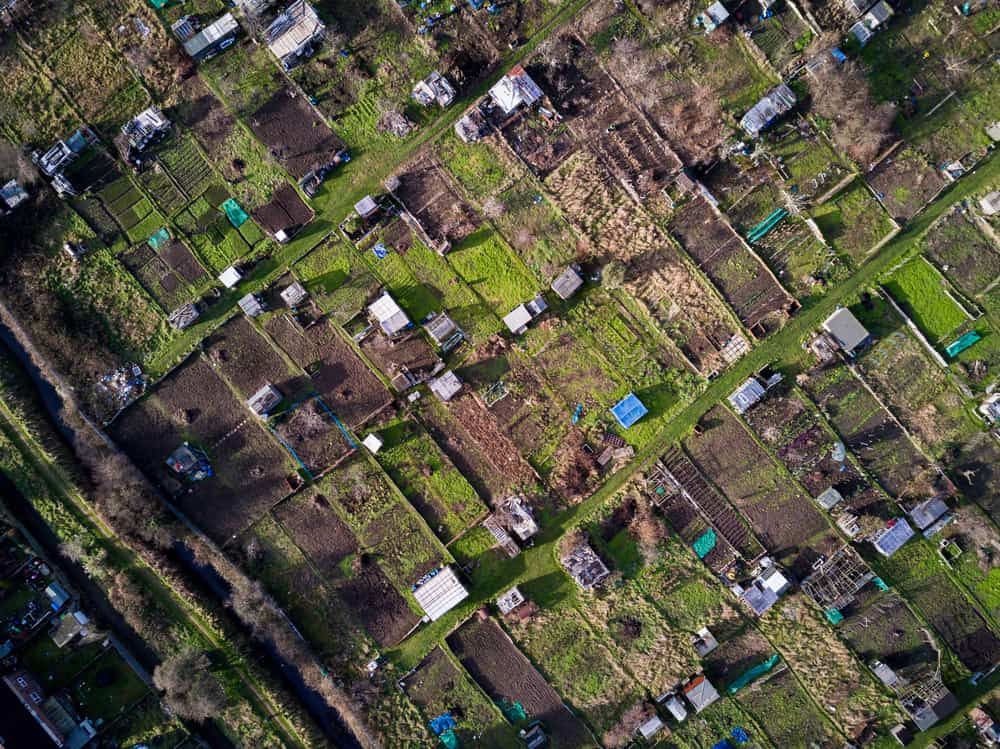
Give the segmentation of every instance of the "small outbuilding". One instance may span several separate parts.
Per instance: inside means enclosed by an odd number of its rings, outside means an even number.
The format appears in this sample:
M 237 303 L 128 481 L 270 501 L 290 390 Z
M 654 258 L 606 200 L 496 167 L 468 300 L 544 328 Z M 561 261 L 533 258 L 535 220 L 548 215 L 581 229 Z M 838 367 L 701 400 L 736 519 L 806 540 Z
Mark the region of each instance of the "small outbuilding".
M 377 454 L 382 448 L 385 442 L 374 432 L 369 434 L 362 440 L 362 444 L 373 454 Z
M 750 377 L 735 391 L 728 396 L 728 400 L 733 409 L 738 415 L 742 415 L 763 398 L 766 392 L 765 388 L 755 377 Z
M 730 14 L 726 7 L 720 2 L 713 2 L 705 11 L 697 16 L 695 23 L 704 29 L 706 33 L 710 33 L 719 27 L 729 18 Z
M 354 204 L 354 210 L 361 219 L 369 220 L 379 213 L 379 205 L 371 195 L 367 195 Z
M 506 615 L 525 602 L 525 598 L 516 585 L 498 597 L 497 602 L 498 609 L 502 615 Z
M 309 295 L 304 286 L 300 282 L 296 281 L 287 286 L 280 294 L 280 297 L 288 307 L 293 309 L 301 305 L 308 299 Z
M 560 559 L 563 565 L 581 588 L 588 591 L 600 586 L 610 575 L 610 571 L 604 563 L 588 544 L 580 543 Z
M 273 410 L 282 401 L 283 397 L 280 391 L 273 385 L 269 383 L 258 390 L 251 398 L 246 401 L 246 404 L 253 413 L 260 418 L 267 418 Z
M 124 124 L 121 129 L 127 145 L 126 152 L 126 158 L 131 162 L 137 161 L 140 154 L 152 145 L 163 140 L 171 130 L 171 122 L 163 113 L 160 108 L 154 106 L 146 109 Z
M 852 356 L 872 341 L 869 333 L 848 308 L 840 307 L 822 323 L 822 327 L 834 340 L 847 356 Z
M 576 265 L 570 265 L 558 276 L 554 279 L 551 285 L 552 290 L 562 299 L 566 300 L 572 297 L 582 286 L 584 282 L 583 278 L 580 273 L 580 268 Z
M 683 687 L 683 694 L 696 713 L 700 713 L 710 705 L 719 699 L 719 694 L 715 688 L 707 678 L 702 674 L 689 680 Z
M 243 274 L 234 266 L 229 266 L 218 276 L 218 280 L 228 289 L 234 289 L 243 279 Z
M 522 107 L 530 106 L 542 98 L 543 94 L 541 90 L 530 77 L 521 65 L 516 65 L 489 90 L 490 97 L 505 115 L 510 115 Z
M 741 127 L 752 137 L 757 137 L 768 127 L 781 117 L 793 109 L 797 102 L 797 98 L 791 88 L 782 83 L 759 100 L 743 117 L 740 122 Z
M 648 409 L 638 398 L 634 393 L 629 393 L 610 409 L 612 414 L 622 428 L 627 429 L 632 426 L 648 413 Z
M 371 316 L 375 320 L 386 335 L 392 337 L 411 327 L 412 323 L 409 318 L 388 292 L 384 292 L 368 306 L 368 311 Z
M 448 314 L 441 312 L 431 317 L 424 322 L 423 326 L 428 335 L 436 345 L 446 352 L 452 350 L 464 340 L 464 333 L 451 318 Z
M 58 613 L 68 604 L 72 597 L 59 582 L 53 582 L 45 588 L 45 594 L 49 601 L 49 604 L 52 611 Z
M 304 59 L 313 54 L 314 46 L 322 40 L 325 31 L 325 27 L 312 5 L 304 0 L 296 0 L 277 16 L 264 32 L 264 37 L 268 47 L 286 71 L 295 67 Z
M 450 400 L 462 390 L 462 382 L 454 372 L 449 370 L 429 381 L 429 387 L 434 394 L 441 400 L 446 402 Z
M 835 488 L 831 486 L 818 495 L 814 500 L 825 510 L 830 511 L 843 500 L 842 494 Z
M 662 731 L 664 727 L 663 721 L 658 716 L 654 715 L 637 727 L 637 732 L 644 740 L 649 741 Z
M 891 520 L 887 526 L 876 533 L 872 538 L 872 542 L 878 552 L 885 557 L 891 557 L 916 534 L 905 518 L 900 517 Z
M 692 644 L 699 658 L 704 658 L 718 647 L 719 643 L 715 637 L 707 627 L 702 627 L 692 638 Z
M 199 62 L 211 58 L 235 43 L 235 39 L 239 31 L 239 25 L 232 13 L 226 13 L 215 21 L 192 35 L 188 36 L 193 29 L 190 17 L 186 16 L 172 25 L 173 32 L 182 40 L 182 45 L 185 51 L 190 57 Z
M 979 202 L 981 211 L 987 216 L 993 216 L 1000 212 L 1000 191 L 994 190 L 981 198 Z
M 266 307 L 258 296 L 252 293 L 246 295 L 239 300 L 238 304 L 241 309 L 247 316 L 252 318 L 257 317 L 266 311 Z
M 426 107 L 436 104 L 442 108 L 446 108 L 454 101 L 456 93 L 455 89 L 447 78 L 437 71 L 434 71 L 416 85 L 412 91 L 412 97 L 421 105 Z
M 0 188 L 0 215 L 4 215 L 8 212 L 13 210 L 23 202 L 27 200 L 29 196 L 27 192 L 15 179 L 11 179 Z
M 192 303 L 186 303 L 171 312 L 168 316 L 167 320 L 171 327 L 179 331 L 183 330 L 189 327 L 198 319 L 200 314 L 196 306 Z
M 943 516 L 947 514 L 949 510 L 947 503 L 939 497 L 935 497 L 927 499 L 909 510 L 908 515 L 917 527 L 918 530 L 923 531 L 931 526 Z
M 435 621 L 468 597 L 468 593 L 466 589 L 450 566 L 446 566 L 431 573 L 414 586 L 412 592 L 418 604 L 425 613 L 425 621 Z
M 665 707 L 674 719 L 679 723 L 683 722 L 687 718 L 688 712 L 683 703 L 676 694 L 670 693 L 659 698 L 658 702 Z
M 535 299 L 517 306 L 503 318 L 503 322 L 513 334 L 520 335 L 526 332 L 528 324 L 543 312 L 549 308 L 543 297 L 539 294 Z

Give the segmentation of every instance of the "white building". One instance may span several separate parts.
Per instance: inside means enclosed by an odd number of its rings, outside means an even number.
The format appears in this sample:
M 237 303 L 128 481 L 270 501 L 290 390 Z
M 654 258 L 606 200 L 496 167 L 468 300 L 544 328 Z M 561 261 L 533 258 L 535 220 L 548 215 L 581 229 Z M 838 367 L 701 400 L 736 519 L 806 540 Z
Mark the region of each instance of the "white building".
M 521 65 L 516 65 L 488 91 L 492 99 L 505 115 L 510 115 L 522 106 L 529 106 L 541 99 L 543 95 L 541 90 L 525 71 Z
M 448 566 L 438 570 L 428 576 L 414 588 L 413 593 L 415 599 L 425 613 L 424 621 L 435 621 L 468 597 L 468 592 L 459 580 L 452 568 Z
M 383 292 L 368 308 L 369 313 L 378 323 L 385 334 L 389 336 L 394 336 L 410 326 L 411 322 L 406 314 L 395 301 L 388 292 Z

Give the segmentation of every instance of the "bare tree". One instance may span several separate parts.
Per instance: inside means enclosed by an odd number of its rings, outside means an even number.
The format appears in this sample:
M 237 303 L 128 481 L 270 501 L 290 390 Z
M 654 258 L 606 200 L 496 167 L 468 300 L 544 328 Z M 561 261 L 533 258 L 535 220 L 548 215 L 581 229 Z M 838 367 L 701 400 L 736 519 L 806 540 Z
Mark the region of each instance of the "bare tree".
M 893 123 L 897 112 L 891 103 L 875 101 L 868 87 L 865 73 L 857 61 L 849 60 L 838 64 L 831 60 L 830 51 L 837 41 L 824 35 L 815 42 L 811 50 L 827 62 L 814 70 L 811 88 L 814 112 L 832 123 L 833 140 L 864 168 L 868 166 L 893 137 Z
M 211 672 L 209 659 L 204 652 L 193 649 L 185 649 L 172 656 L 154 670 L 153 679 L 156 686 L 165 693 L 164 700 L 168 707 L 179 717 L 196 721 L 206 720 L 224 709 L 226 705 L 226 698 L 222 686 Z

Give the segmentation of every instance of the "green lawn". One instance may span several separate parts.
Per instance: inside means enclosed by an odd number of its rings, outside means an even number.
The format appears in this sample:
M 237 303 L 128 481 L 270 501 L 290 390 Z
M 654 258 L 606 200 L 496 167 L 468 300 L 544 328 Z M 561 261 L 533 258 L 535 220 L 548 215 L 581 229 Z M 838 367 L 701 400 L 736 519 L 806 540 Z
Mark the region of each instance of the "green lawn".
M 534 297 L 541 287 L 531 276 L 527 269 L 498 234 L 488 227 L 483 227 L 455 246 L 446 257 L 462 278 L 487 301 L 498 315 L 503 316 L 517 305 Z
M 889 293 L 931 341 L 941 342 L 968 319 L 964 311 L 946 291 L 947 281 L 921 256 L 908 262 L 892 274 L 884 286 Z

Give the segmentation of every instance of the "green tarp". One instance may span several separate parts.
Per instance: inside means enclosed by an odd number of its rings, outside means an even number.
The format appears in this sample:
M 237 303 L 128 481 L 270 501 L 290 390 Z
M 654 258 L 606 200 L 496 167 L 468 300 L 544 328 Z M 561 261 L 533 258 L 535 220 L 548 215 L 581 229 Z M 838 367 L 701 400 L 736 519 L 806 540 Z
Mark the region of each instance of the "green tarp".
M 512 723 L 516 723 L 527 718 L 527 714 L 520 702 L 510 702 L 506 700 L 502 700 L 497 703 L 505 718 Z
M 876 577 L 872 580 L 878 588 L 882 591 L 888 591 L 889 587 L 880 577 Z
M 946 348 L 946 352 L 949 358 L 953 358 L 963 351 L 969 348 L 981 339 L 981 335 L 976 331 L 970 331 L 962 336 Z
M 731 684 L 727 688 L 728 694 L 733 695 L 740 689 L 746 686 L 761 676 L 769 672 L 779 661 L 779 656 L 775 654 L 765 661 L 751 668 L 745 672 Z
M 717 535 L 713 529 L 709 529 L 698 538 L 693 544 L 693 548 L 699 559 L 703 559 L 715 548 L 717 541 Z
M 161 9 L 168 5 L 169 0 L 149 0 L 150 4 L 157 9 Z
M 843 621 L 844 618 L 842 614 L 838 609 L 834 608 L 830 608 L 825 611 L 826 617 L 832 625 L 836 625 Z
M 229 198 L 219 207 L 223 210 L 233 227 L 238 229 L 241 226 L 249 219 L 249 215 L 245 211 L 233 198 Z
M 448 730 L 440 735 L 439 738 L 442 744 L 448 749 L 458 749 L 460 745 L 459 739 L 454 730 Z
M 148 242 L 153 249 L 158 251 L 162 247 L 166 245 L 170 240 L 170 235 L 166 227 L 158 229 L 154 234 L 149 237 Z

